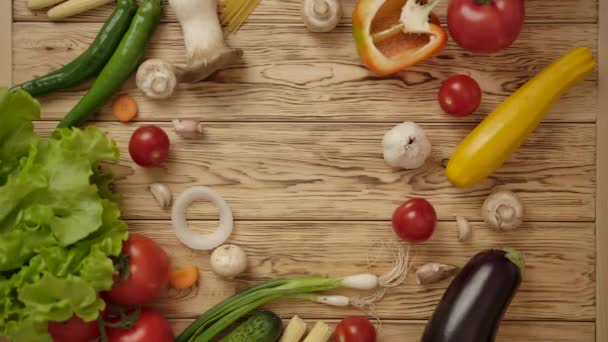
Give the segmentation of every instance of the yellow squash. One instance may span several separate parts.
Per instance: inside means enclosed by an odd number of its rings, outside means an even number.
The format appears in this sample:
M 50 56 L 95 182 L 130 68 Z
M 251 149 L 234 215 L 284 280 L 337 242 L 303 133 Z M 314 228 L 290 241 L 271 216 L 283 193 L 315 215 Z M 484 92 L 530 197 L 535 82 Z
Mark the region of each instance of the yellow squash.
M 508 98 L 480 123 L 459 145 L 448 163 L 446 171 L 447 176 L 452 183 L 459 187 L 469 187 L 486 178 L 502 165 L 536 127 L 554 102 L 567 90 L 583 80 L 595 68 L 595 62 L 589 48 L 576 48 L 546 68 L 525 84 Z

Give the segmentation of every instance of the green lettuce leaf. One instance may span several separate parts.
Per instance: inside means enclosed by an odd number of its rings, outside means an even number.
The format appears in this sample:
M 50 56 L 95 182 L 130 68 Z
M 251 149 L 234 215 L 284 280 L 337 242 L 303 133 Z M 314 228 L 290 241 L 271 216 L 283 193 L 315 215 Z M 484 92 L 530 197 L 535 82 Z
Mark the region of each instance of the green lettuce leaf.
M 34 133 L 32 121 L 39 117 L 39 104 L 24 92 L 8 93 L 4 88 L 0 90 L 0 149 L 0 336 L 5 336 L 15 341 L 51 341 L 47 331 L 47 321 L 65 321 L 74 314 L 85 320 L 94 320 L 104 305 L 98 293 L 111 288 L 115 271 L 113 260 L 121 251 L 122 243 L 127 237 L 127 226 L 120 218 L 120 212 L 109 186 L 113 180 L 111 173 L 103 173 L 97 166 L 103 161 L 117 161 L 119 152 L 113 141 L 97 128 L 92 127 L 57 130 L 50 139 L 43 139 Z

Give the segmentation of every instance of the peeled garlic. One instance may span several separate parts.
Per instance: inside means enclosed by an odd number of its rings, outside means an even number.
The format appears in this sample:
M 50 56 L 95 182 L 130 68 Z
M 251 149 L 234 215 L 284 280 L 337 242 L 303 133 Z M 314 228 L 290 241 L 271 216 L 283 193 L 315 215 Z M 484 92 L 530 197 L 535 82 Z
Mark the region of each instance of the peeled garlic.
M 468 241 L 471 237 L 472 233 L 472 229 L 470 224 L 466 218 L 459 216 L 456 217 L 457 225 L 459 230 L 459 234 L 458 238 L 460 242 Z
M 172 193 L 170 189 L 166 184 L 158 183 L 153 183 L 149 185 L 149 189 L 157 201 L 163 209 L 168 209 L 172 202 Z

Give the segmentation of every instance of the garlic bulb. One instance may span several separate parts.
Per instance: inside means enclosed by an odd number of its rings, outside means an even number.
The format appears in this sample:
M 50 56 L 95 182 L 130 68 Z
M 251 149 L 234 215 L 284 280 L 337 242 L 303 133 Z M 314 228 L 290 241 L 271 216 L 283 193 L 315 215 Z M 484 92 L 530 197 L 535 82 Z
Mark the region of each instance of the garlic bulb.
M 394 127 L 385 134 L 383 140 L 383 146 L 384 150 L 383 155 L 385 161 L 388 165 L 405 169 L 414 169 L 422 166 L 431 153 L 431 145 L 423 129 L 414 122 L 405 122 Z

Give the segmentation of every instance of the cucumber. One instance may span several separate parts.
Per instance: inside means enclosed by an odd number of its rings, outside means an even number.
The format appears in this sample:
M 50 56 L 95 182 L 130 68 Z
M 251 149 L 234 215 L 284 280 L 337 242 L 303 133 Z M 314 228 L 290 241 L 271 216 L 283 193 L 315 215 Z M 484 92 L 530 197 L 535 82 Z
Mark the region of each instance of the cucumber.
M 247 321 L 243 323 L 220 341 L 221 342 L 277 342 L 283 331 L 283 327 L 281 319 L 275 314 L 269 311 L 261 311 L 253 314 Z

